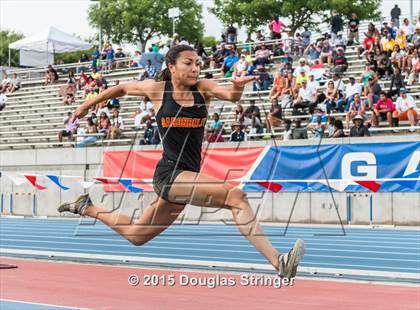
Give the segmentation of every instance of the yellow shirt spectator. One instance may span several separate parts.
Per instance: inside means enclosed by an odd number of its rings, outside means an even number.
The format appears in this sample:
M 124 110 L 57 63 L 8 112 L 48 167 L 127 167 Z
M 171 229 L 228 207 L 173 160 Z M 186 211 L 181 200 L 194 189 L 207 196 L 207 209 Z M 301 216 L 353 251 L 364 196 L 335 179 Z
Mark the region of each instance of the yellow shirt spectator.
M 307 81 L 309 80 L 309 76 L 305 73 L 304 75 L 300 74 L 296 77 L 296 84 L 302 85 L 302 81 L 305 81 L 303 80 Z
M 406 47 L 406 35 L 404 33 L 401 35 L 397 35 L 395 40 L 395 44 L 400 45 L 398 46 L 402 49 Z
M 96 95 L 97 97 L 97 93 L 95 92 L 89 92 L 86 96 L 85 100 L 88 101 L 86 100 L 90 100 L 90 99 L 95 97 Z
M 389 39 L 383 43 L 383 50 L 387 52 L 389 51 L 392 52 L 394 48 L 395 44 L 395 41 L 391 39 Z

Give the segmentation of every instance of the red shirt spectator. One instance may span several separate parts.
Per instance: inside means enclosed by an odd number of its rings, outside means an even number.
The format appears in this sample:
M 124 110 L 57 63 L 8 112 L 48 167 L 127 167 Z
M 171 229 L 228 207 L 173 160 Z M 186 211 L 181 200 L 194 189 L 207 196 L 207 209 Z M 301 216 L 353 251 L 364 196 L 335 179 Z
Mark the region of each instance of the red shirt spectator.
M 381 99 L 379 99 L 375 105 L 375 109 L 381 112 L 393 111 L 395 108 L 393 101 L 389 98 L 386 98 L 385 101 Z
M 366 50 L 370 50 L 375 42 L 375 38 L 373 37 L 368 37 L 368 36 L 364 39 L 363 43 L 366 49 Z

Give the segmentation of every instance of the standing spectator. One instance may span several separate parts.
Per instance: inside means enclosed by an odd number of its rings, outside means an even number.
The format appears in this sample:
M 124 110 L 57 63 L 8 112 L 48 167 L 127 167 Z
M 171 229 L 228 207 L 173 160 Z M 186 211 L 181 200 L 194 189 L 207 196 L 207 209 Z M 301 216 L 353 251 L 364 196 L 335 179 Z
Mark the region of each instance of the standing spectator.
M 227 41 L 228 44 L 236 44 L 237 42 L 237 31 L 236 27 L 235 27 L 231 24 L 230 24 L 226 31 Z
M 13 76 L 10 82 L 10 85 L 8 89 L 9 93 L 12 93 L 21 88 L 21 80 L 19 76 L 15 73 L 13 73 Z
M 395 109 L 393 113 L 393 122 L 395 127 L 398 127 L 400 120 L 409 120 L 411 127 L 416 126 L 417 122 L 417 117 L 416 104 L 412 96 L 407 95 L 407 89 L 403 87 L 400 91 L 400 95 L 397 99 Z M 415 131 L 414 128 L 410 128 L 411 133 Z
M 298 119 L 294 121 L 294 126 L 292 126 L 292 139 L 308 139 L 307 130 L 306 128 L 301 127 L 301 121 Z
M 94 51 L 91 56 L 92 56 L 92 69 L 96 68 L 94 69 L 100 68 L 100 58 L 101 54 L 98 48 L 98 46 L 95 46 L 94 49 Z
M 278 16 L 277 16 L 270 22 L 269 26 L 271 33 L 271 39 L 275 40 L 276 39 L 281 39 L 281 35 L 282 29 L 286 27 L 286 25 L 280 20 Z
M 336 39 L 338 32 L 343 30 L 343 22 L 340 16 L 338 15 L 336 10 L 332 10 L 331 15 L 330 26 L 331 24 L 331 39 L 334 41 Z
M 57 79 L 59 78 L 57 72 L 52 66 L 53 65 L 49 65 L 45 76 L 45 86 L 49 84 L 52 84 L 59 80 Z
M 2 89 L 0 89 L 0 111 L 1 111 L 5 108 L 7 101 L 7 97 Z
M 74 137 L 72 136 L 76 133 L 78 126 L 79 128 L 79 119 L 75 117 L 73 113 L 69 111 L 67 114 L 67 117 L 65 117 L 63 122 L 65 126 L 64 130 L 59 131 L 58 136 L 59 142 L 62 142 L 62 138 L 65 137 L 69 137 L 70 141 L 74 141 Z
M 334 121 L 334 131 L 331 137 L 334 138 L 340 138 L 345 137 L 344 128 L 342 121 L 337 119 L 335 120 Z
M 124 125 L 122 117 L 119 114 L 119 110 L 116 108 L 115 107 L 112 111 L 113 118 L 112 121 L 112 125 L 109 131 L 108 135 L 108 139 L 116 139 L 120 138 L 122 134 L 122 130 L 124 129 Z
M 399 27 L 399 18 L 401 14 L 401 10 L 396 3 L 393 9 L 392 9 L 390 13 L 392 21 L 396 24 L 397 27 Z
M 391 99 L 387 98 L 387 94 L 383 91 L 380 93 L 380 97 L 376 104 L 375 103 L 374 109 L 372 115 L 372 125 L 373 127 L 377 127 L 379 123 L 379 117 L 383 120 L 387 120 L 390 127 L 394 126 L 393 125 L 392 120 L 392 114 L 395 108 L 393 103 Z
M 352 13 L 348 23 L 348 45 L 353 45 L 353 43 L 359 44 L 359 27 L 360 21 L 356 13 Z
M 114 56 L 115 52 L 110 43 L 107 43 L 104 48 L 104 52 L 106 55 L 106 63 L 104 67 L 105 69 L 103 70 L 110 72 L 111 72 L 113 68 Z
M 365 111 L 366 113 L 366 108 L 360 97 L 360 94 L 356 93 L 355 95 L 354 93 L 354 100 L 351 104 L 349 110 L 346 115 L 346 122 L 347 130 L 350 126 L 350 119 L 352 119 L 357 115 L 361 116 L 364 120 L 366 118 Z
M 303 48 L 306 49 L 311 43 L 311 31 L 307 28 L 309 27 L 304 27 L 304 31 L 301 34 L 303 41 Z
M 232 124 L 233 130 L 231 134 L 230 139 L 229 141 L 234 142 L 240 142 L 247 141 L 247 138 L 246 134 L 242 129 L 242 127 L 240 123 L 238 123 L 236 122 Z
M 350 137 L 359 137 L 370 136 L 370 133 L 368 129 L 364 124 L 364 118 L 360 115 L 356 115 L 353 119 L 354 125 L 350 130 Z

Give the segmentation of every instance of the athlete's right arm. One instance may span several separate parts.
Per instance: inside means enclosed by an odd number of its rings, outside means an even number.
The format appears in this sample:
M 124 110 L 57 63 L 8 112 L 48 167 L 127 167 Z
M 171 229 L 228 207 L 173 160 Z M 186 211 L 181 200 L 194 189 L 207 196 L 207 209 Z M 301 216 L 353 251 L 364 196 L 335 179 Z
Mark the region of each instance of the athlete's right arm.
M 74 116 L 80 119 L 86 115 L 91 107 L 101 102 L 109 100 L 109 99 L 121 97 L 125 95 L 138 96 L 148 96 L 149 98 L 154 97 L 150 94 L 154 94 L 156 89 L 157 83 L 153 80 L 147 80 L 140 82 L 134 82 L 124 83 L 110 88 L 100 93 L 92 99 L 86 101 L 80 106 L 75 110 Z

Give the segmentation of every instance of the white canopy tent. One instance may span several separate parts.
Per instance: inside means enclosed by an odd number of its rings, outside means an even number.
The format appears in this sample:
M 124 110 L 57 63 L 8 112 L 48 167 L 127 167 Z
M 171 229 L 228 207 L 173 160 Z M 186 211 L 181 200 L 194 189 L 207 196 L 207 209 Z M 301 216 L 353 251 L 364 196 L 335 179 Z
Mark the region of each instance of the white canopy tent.
M 9 44 L 9 67 L 10 65 L 10 50 L 15 49 L 34 52 L 35 54 L 45 53 L 44 61 L 42 65 L 47 65 L 54 61 L 49 54 L 68 52 L 90 49 L 92 45 L 79 39 L 52 26 L 37 34 L 20 40 L 13 43 Z M 39 57 L 35 57 L 39 61 Z

